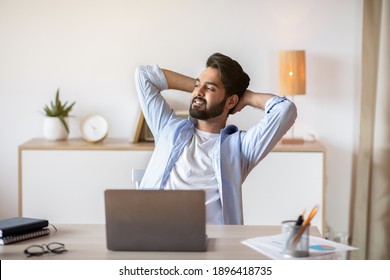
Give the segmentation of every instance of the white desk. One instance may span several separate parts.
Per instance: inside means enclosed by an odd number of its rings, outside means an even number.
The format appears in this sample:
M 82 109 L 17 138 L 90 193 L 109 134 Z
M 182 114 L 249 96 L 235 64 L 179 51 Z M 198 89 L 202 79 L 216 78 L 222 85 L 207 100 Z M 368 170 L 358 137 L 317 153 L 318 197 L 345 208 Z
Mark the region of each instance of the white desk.
M 4 246 L 0 246 L 0 260 L 33 259 L 40 259 L 57 260 L 61 259 L 80 260 L 104 260 L 109 259 L 113 260 L 132 259 L 142 260 L 155 259 L 184 260 L 205 260 L 209 259 L 220 260 L 233 260 L 268 259 L 267 257 L 241 243 L 245 239 L 276 234 L 280 234 L 280 226 L 242 226 L 238 225 L 220 226 L 211 225 L 207 227 L 207 232 L 209 239 L 208 244 L 208 248 L 206 252 L 117 252 L 106 250 L 106 244 L 105 225 L 99 224 L 79 225 L 61 224 L 56 226 L 58 231 L 49 235 Z M 33 244 L 46 244 L 54 241 L 64 243 L 68 252 L 61 254 L 47 254 L 37 257 L 27 258 L 23 252 L 25 248 Z M 312 235 L 321 235 L 316 227 L 312 227 L 310 231 Z

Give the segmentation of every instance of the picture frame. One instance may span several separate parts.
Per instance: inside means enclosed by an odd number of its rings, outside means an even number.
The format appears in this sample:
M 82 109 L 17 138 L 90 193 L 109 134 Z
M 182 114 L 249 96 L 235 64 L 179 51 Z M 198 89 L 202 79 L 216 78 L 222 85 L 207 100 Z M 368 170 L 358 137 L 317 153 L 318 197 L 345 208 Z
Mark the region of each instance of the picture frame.
M 154 138 L 145 120 L 143 113 L 141 112 L 138 119 L 137 126 L 134 137 L 133 141 L 134 143 L 145 142 L 154 142 Z
M 134 138 L 133 141 L 134 143 L 145 142 L 154 142 L 154 137 L 150 129 L 145 120 L 144 116 L 142 112 L 141 111 L 138 120 Z M 184 119 L 188 118 L 190 112 L 186 111 L 175 111 L 176 115 Z

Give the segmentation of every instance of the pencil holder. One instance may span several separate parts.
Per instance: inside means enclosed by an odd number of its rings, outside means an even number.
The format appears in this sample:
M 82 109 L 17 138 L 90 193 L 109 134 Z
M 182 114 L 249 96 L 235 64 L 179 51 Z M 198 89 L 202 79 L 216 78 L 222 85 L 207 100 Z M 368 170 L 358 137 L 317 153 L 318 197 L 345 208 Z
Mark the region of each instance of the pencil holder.
M 287 257 L 292 257 L 296 258 L 307 257 L 309 256 L 309 238 L 310 224 L 304 225 L 296 225 L 296 221 L 286 221 L 282 222 L 282 228 L 283 242 L 284 240 L 283 247 L 283 255 Z

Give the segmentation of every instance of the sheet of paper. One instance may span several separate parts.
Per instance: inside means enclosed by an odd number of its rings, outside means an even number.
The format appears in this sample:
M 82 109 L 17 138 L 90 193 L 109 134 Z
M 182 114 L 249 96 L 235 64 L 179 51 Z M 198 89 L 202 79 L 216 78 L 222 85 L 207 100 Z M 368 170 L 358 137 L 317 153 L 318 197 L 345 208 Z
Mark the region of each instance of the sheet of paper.
M 283 244 L 283 237 L 280 233 L 280 235 L 265 236 L 253 238 L 242 241 L 242 243 L 246 245 L 255 250 L 256 250 L 272 259 L 338 259 L 340 255 L 350 250 L 357 250 L 357 248 L 353 247 L 343 244 L 331 241 L 323 238 L 312 236 L 309 237 L 309 257 L 301 258 L 295 258 L 288 256 L 284 256 L 282 252 Z

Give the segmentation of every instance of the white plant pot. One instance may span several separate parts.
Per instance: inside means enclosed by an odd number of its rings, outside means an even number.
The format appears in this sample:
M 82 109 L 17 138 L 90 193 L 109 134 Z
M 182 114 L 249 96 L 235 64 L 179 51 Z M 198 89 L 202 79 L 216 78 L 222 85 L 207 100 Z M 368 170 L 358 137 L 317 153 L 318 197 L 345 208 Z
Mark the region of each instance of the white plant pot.
M 60 119 L 57 117 L 45 117 L 44 119 L 43 134 L 45 139 L 52 141 L 56 141 L 63 140 L 67 139 L 68 135 L 68 133 Z M 65 121 L 69 127 L 68 119 L 66 118 L 65 117 Z

